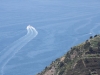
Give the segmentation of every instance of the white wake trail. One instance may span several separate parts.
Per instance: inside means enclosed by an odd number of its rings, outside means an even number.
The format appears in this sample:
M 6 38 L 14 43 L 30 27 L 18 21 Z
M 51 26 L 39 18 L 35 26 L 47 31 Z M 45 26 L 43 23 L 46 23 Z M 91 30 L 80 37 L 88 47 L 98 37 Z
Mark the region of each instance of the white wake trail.
M 5 66 L 13 57 L 18 51 L 30 41 L 37 36 L 38 33 L 35 28 L 29 25 L 28 27 L 27 25 L 27 34 L 16 41 L 12 44 L 10 44 L 12 45 L 6 48 L 6 49 L 1 52 L 0 59 L 0 75 L 3 75 L 3 71 Z

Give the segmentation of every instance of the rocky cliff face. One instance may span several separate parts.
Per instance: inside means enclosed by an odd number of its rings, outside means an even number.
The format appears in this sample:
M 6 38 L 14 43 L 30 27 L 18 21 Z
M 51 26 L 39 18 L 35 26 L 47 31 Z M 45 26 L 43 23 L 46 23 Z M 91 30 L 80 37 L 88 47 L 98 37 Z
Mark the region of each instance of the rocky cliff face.
M 46 67 L 45 68 L 42 72 L 37 74 L 38 75 L 100 75 L 100 35 L 95 35 L 94 37 L 90 37 L 90 39 L 85 41 L 85 42 L 77 46 L 72 47 L 65 55 L 60 58 L 57 59 L 50 64 L 50 66 Z

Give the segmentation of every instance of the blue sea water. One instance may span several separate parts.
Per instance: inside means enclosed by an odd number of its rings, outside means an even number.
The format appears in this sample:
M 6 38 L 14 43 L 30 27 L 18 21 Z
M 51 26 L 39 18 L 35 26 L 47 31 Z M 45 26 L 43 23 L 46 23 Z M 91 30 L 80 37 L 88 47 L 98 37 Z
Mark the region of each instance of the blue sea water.
M 15 44 L 12 43 L 24 36 L 27 32 L 26 28 L 29 24 L 36 28 L 37 32 L 38 30 L 38 35 L 29 42 L 22 48 L 8 61 L 4 67 L 3 71 L 4 75 L 35 75 L 39 72 L 40 72 L 53 61 L 57 58 L 61 57 L 63 55 L 73 46 L 79 44 L 83 42 L 89 38 L 89 36 L 92 36 L 96 34 L 100 34 L 100 1 L 98 0 L 74 0 L 76 1 L 70 0 L 24 0 L 0 0 L 0 55 L 3 55 L 2 51 L 6 52 L 8 47 L 13 47 Z

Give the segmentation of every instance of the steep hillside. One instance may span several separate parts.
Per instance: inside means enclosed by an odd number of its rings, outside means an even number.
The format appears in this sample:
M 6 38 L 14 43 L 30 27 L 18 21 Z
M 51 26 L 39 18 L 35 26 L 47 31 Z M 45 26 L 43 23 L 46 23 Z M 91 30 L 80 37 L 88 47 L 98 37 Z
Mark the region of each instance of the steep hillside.
M 38 75 L 100 75 L 100 35 L 96 35 L 93 37 L 91 36 L 89 40 L 87 40 L 83 43 L 77 46 L 72 47 L 65 55 L 60 58 L 57 59 L 50 64 L 50 66 L 46 67 L 45 68 L 42 72 L 37 74 Z

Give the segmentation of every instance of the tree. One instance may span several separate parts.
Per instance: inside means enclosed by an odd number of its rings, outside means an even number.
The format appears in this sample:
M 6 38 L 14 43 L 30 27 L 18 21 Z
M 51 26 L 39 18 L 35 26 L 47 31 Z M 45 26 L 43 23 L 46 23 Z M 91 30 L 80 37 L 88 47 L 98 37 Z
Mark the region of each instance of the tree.
M 85 46 L 84 44 L 84 49 L 88 48 L 91 44 L 89 43 L 91 42 L 86 41 Z
M 91 75 L 91 73 L 87 74 L 90 75 Z
M 98 46 L 99 51 L 100 49 L 100 42 L 98 42 L 97 44 Z
M 99 36 L 97 35 L 93 36 L 95 37 Z
M 89 51 L 92 52 L 93 52 L 93 51 L 92 47 L 89 47 Z
M 62 62 L 61 61 L 59 66 L 60 68 L 65 65 L 64 64 L 63 62 Z
M 90 40 L 91 39 L 94 37 L 90 36 Z
M 97 45 L 100 46 L 100 40 Z
M 85 61 L 86 64 L 89 63 L 89 62 L 86 58 Z

